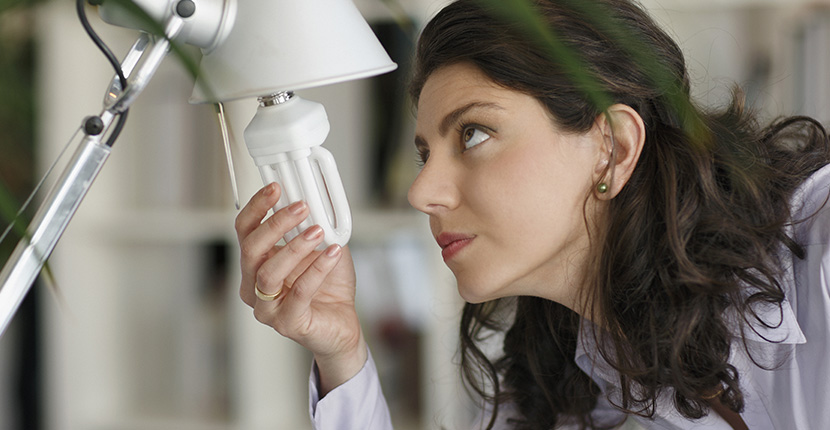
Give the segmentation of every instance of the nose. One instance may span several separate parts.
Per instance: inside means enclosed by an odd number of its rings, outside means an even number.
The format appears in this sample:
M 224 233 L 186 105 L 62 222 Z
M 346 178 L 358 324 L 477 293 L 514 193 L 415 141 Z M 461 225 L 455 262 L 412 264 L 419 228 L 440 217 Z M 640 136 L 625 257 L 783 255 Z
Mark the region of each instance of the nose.
M 408 192 L 408 198 L 410 205 L 416 209 L 429 215 L 433 215 L 443 210 L 451 210 L 458 206 L 460 199 L 460 189 L 459 185 L 460 179 L 453 168 L 446 163 L 442 163 L 436 156 L 431 156 L 415 179 Z

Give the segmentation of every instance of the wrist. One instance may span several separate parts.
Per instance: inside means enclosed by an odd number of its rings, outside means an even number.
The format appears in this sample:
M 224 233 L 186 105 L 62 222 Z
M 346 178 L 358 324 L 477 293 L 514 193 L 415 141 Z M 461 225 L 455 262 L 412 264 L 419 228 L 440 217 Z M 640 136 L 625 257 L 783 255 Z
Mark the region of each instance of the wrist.
M 368 359 L 367 345 L 361 333 L 360 337 L 355 347 L 349 350 L 329 355 L 321 355 L 315 354 L 314 359 L 318 369 L 320 379 L 319 392 L 320 398 L 324 397 L 327 393 L 351 379 L 360 372 Z

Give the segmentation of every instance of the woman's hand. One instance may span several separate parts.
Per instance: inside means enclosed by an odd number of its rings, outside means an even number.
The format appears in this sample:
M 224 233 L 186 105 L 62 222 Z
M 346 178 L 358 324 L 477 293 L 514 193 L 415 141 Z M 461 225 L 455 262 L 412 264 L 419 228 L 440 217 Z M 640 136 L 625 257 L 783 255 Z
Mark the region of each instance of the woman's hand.
M 320 373 L 321 397 L 359 372 L 367 358 L 366 346 L 363 338 L 354 304 L 355 290 L 355 274 L 352 260 L 348 250 L 333 244 L 321 252 L 314 249 L 323 239 L 322 229 L 318 226 L 311 227 L 282 247 L 274 245 L 288 232 L 309 216 L 306 203 L 298 202 L 280 210 L 263 222 L 269 209 L 277 203 L 280 193 L 278 185 L 273 182 L 258 192 L 241 211 L 237 217 L 235 226 L 240 246 L 242 279 L 239 294 L 245 303 L 253 308 L 257 320 L 272 327 L 282 335 L 295 341 L 313 353 Z M 259 298 L 255 292 L 256 287 L 266 296 L 277 294 L 272 300 Z

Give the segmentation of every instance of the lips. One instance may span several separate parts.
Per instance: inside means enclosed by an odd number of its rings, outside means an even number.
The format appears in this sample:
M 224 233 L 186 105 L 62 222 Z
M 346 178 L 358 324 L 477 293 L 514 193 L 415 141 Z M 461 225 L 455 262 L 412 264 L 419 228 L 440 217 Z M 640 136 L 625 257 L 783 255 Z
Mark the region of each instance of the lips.
M 459 233 L 449 233 L 445 232 L 438 235 L 436 239 L 439 245 L 442 249 L 442 256 L 445 261 L 449 261 L 454 256 L 473 241 L 475 237 L 474 235 L 470 235 Z

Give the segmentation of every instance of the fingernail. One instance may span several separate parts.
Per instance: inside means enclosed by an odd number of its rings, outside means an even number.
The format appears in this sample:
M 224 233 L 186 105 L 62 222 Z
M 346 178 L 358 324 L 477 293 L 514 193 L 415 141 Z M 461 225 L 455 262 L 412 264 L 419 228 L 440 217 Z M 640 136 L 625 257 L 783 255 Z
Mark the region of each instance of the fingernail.
M 329 247 L 325 252 L 327 256 L 332 258 L 336 257 L 341 253 L 342 249 L 339 245 L 335 244 Z
M 274 183 L 271 183 L 265 187 L 264 194 L 265 195 L 267 196 L 273 194 L 276 188 Z
M 323 233 L 323 229 L 320 226 L 316 225 L 310 228 L 303 233 L 304 238 L 307 240 L 315 240 L 321 237 Z
M 298 201 L 289 206 L 289 212 L 296 215 L 301 214 L 305 207 L 306 206 L 304 201 Z

